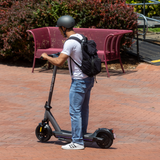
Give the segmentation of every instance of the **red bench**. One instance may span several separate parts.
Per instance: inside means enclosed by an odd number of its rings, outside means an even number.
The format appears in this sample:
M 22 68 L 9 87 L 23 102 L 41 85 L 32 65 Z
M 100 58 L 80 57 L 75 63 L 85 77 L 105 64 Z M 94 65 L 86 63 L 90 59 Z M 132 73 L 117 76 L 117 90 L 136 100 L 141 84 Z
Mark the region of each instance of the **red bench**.
M 88 39 L 92 39 L 96 42 L 98 51 L 98 54 L 102 61 L 103 62 L 105 62 L 107 73 L 109 78 L 109 74 L 107 64 L 108 61 L 119 59 L 123 73 L 124 73 L 124 71 L 120 56 L 120 42 L 123 35 L 132 32 L 132 30 L 125 30 L 105 29 L 101 29 L 83 28 L 74 28 L 74 31 L 81 34 L 85 35 Z M 29 30 L 26 31 L 29 32 L 33 35 L 35 46 L 34 56 L 32 72 L 34 72 L 34 69 L 36 58 L 40 58 L 41 54 L 45 52 L 49 55 L 54 53 L 61 52 L 65 41 L 65 38 L 63 38 L 58 28 L 59 27 L 42 27 L 44 28 L 40 28 Z

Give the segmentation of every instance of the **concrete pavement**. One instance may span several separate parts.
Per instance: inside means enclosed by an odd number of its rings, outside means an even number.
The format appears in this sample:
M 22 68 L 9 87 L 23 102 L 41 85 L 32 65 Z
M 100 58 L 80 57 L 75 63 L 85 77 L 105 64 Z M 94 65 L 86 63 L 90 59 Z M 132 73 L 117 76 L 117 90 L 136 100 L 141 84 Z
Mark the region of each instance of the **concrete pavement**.
M 89 121 L 88 132 L 93 132 L 98 128 L 104 127 L 107 128 L 113 128 L 117 137 L 110 149 L 101 149 L 94 143 L 86 143 L 86 147 L 85 150 L 79 151 L 67 151 L 61 149 L 61 145 L 64 144 L 53 137 L 46 143 L 39 143 L 35 135 L 35 129 L 39 122 L 40 123 L 43 118 L 45 101 L 47 100 L 52 74 L 51 72 L 47 71 L 40 72 L 39 68 L 35 68 L 35 73 L 31 73 L 31 68 L 9 66 L 0 64 L 0 149 L 0 160 L 74 160 L 96 160 L 100 159 L 113 160 L 160 160 L 160 67 L 142 63 L 136 68 L 137 69 L 126 71 L 126 74 L 121 74 L 122 71 L 110 72 L 111 78 L 106 78 L 106 71 L 99 75 L 92 91 L 90 105 L 90 117 Z M 71 128 L 68 104 L 69 100 L 68 96 L 70 84 L 70 77 L 68 73 L 59 71 L 56 78 L 56 82 L 52 102 L 52 111 L 61 128 L 68 130 L 72 129 Z

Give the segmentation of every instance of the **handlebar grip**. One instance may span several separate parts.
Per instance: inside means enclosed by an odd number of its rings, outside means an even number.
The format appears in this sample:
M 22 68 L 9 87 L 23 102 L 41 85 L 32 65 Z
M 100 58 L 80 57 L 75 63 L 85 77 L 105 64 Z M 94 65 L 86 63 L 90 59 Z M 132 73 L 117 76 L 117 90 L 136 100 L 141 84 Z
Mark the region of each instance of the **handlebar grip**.
M 53 58 L 57 57 L 61 54 L 60 53 L 59 51 L 58 53 L 47 55 Z M 43 60 L 45 59 L 41 56 L 40 59 Z
M 58 57 L 60 54 L 60 52 L 57 53 L 48 55 L 49 56 L 55 58 L 53 57 Z

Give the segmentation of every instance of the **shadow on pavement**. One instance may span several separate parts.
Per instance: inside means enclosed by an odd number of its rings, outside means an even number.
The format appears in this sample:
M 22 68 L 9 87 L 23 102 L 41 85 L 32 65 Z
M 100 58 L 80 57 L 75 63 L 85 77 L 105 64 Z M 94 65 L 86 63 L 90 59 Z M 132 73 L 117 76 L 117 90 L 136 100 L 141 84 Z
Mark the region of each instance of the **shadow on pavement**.
M 61 145 L 60 146 L 68 144 L 69 142 L 56 141 L 52 141 L 44 142 L 36 141 L 39 143 L 43 143 L 55 145 L 53 144 L 57 145 Z M 85 147 L 90 148 L 92 148 L 103 149 L 99 147 L 98 146 L 96 143 L 97 142 L 85 142 Z M 118 148 L 111 147 L 109 148 L 107 149 L 116 149 Z
M 125 73 L 122 72 L 122 70 L 109 70 L 109 74 L 111 77 L 114 76 L 122 76 L 127 74 L 131 74 L 137 72 L 136 70 L 125 70 Z M 53 71 L 53 69 L 38 69 L 37 71 L 37 69 L 34 71 L 39 72 L 48 73 L 52 73 Z M 69 70 L 67 69 L 58 69 L 57 72 L 57 74 L 69 74 Z M 102 70 L 101 73 L 100 73 L 96 76 L 107 77 L 107 72 L 104 70 Z

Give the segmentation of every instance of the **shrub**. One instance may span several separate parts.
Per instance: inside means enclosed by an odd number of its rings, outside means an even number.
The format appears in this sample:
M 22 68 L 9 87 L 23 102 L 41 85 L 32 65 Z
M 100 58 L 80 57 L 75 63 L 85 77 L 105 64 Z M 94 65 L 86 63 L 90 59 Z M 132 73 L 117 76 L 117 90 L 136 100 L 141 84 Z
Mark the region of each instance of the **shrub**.
M 42 2 L 41 5 L 39 5 L 38 9 L 33 12 L 34 14 L 34 27 L 37 28 L 48 26 L 55 26 L 57 21 L 60 16 L 65 14 L 65 8 L 64 3 L 60 3 L 60 2 L 56 0 L 52 1 L 54 0 L 46 0 Z
M 134 36 L 135 32 L 135 30 L 137 27 L 137 19 L 138 17 L 136 13 L 134 13 L 134 7 L 129 5 L 127 5 L 126 6 L 125 1 L 114 1 L 114 3 L 110 3 L 110 1 L 108 0 L 108 4 L 107 5 L 105 4 L 103 5 L 103 9 L 101 13 L 101 14 L 103 18 L 100 20 L 99 25 L 100 26 L 103 28 L 116 29 L 124 29 L 133 30 L 133 34 L 129 34 L 128 38 L 123 37 L 123 38 L 122 42 L 124 47 L 130 47 L 132 43 L 131 40 Z
M 37 5 L 36 6 L 37 0 L 31 1 L 31 2 L 26 0 L 22 1 L 14 1 L 14 3 L 10 0 L 6 1 L 1 2 L 1 9 L 2 11 L 0 17 L 2 18 L 0 22 L 0 28 L 1 26 L 0 32 L 0 36 L 1 40 L 0 44 L 0 54 L 4 56 L 5 57 L 12 57 L 14 61 L 20 58 L 26 59 L 31 61 L 33 58 L 33 40 L 30 36 L 29 38 L 26 32 L 27 29 L 34 28 L 33 19 L 33 11 Z
M 2 24 L 4 17 L 4 16 L 6 13 L 7 8 L 11 7 L 12 3 L 11 0 L 6 1 L 2 0 L 0 2 L 0 51 L 3 47 L 2 32 L 3 34 L 2 27 L 3 25 Z
M 55 26 L 59 17 L 63 15 L 70 15 L 75 19 L 77 26 L 75 27 L 90 27 L 94 25 L 95 26 L 99 21 L 101 16 L 100 15 L 100 11 L 101 3 L 97 2 L 97 0 L 90 0 L 84 1 L 76 0 L 78 1 L 68 0 L 61 0 L 61 2 L 54 0 L 56 1 L 50 0 L 45 0 L 41 5 L 36 12 L 34 12 L 35 18 L 36 16 L 35 23 L 36 27 L 53 26 Z
M 57 21 L 60 16 L 68 14 L 74 17 L 76 23 L 76 27 L 80 27 L 87 28 L 89 27 L 115 29 L 130 29 L 135 30 L 137 23 L 136 21 L 137 17 L 132 6 L 126 5 L 125 1 L 119 0 L 74 0 L 76 1 L 70 0 L 33 0 L 31 1 L 27 0 L 15 1 L 10 0 L 6 1 L 1 1 L 0 6 L 1 11 L 0 16 L 2 19 L 0 22 L 0 40 L 1 38 L 0 45 L 0 54 L 6 57 L 13 57 L 15 60 L 19 58 L 27 59 L 32 61 L 33 57 L 33 38 L 28 36 L 26 30 L 34 28 L 42 27 L 47 26 L 55 26 Z M 131 45 L 131 41 L 124 38 L 123 44 L 128 46 Z M 132 38 L 134 34 L 130 34 L 130 38 Z

